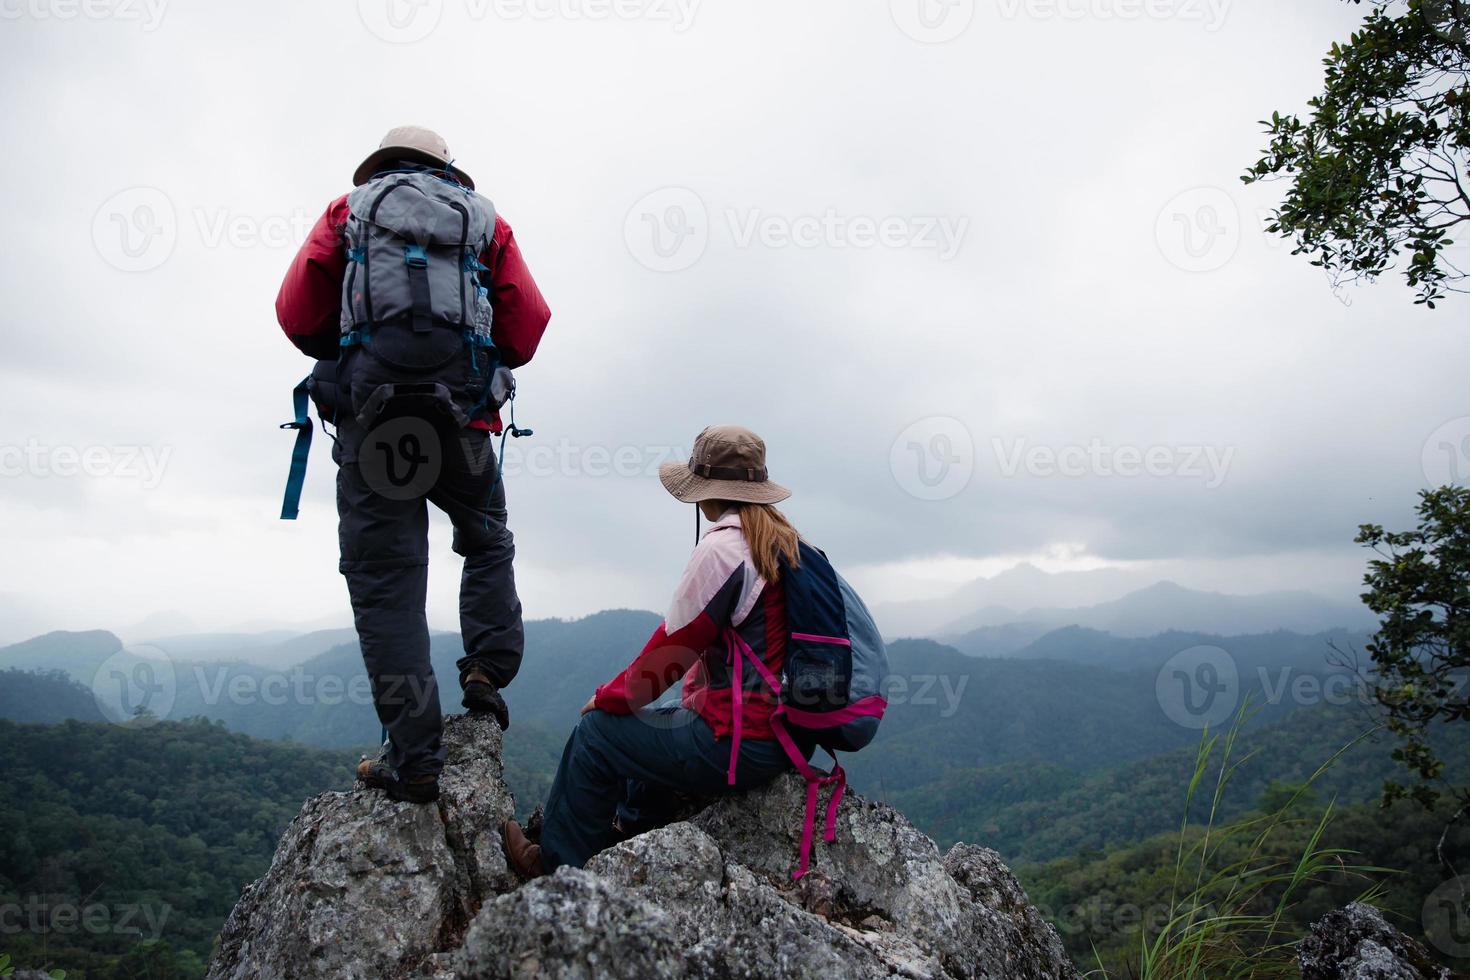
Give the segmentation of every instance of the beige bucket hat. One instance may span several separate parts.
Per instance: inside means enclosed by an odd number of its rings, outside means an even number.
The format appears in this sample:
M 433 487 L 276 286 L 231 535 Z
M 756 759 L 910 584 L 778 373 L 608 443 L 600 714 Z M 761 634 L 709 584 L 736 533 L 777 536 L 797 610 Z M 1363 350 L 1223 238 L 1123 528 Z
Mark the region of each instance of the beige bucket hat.
M 660 466 L 659 475 L 664 487 L 677 499 L 685 503 L 718 500 L 772 505 L 789 497 L 792 491 L 769 480 L 766 465 L 766 449 L 764 441 L 749 429 L 734 425 L 717 425 L 705 428 L 695 440 L 693 454 L 688 462 L 665 463 Z
M 445 140 L 435 132 L 427 128 L 409 125 L 392 128 L 382 140 L 378 149 L 372 152 L 359 166 L 353 176 L 354 187 L 367 183 L 373 174 L 387 165 L 404 160 L 442 168 L 469 189 L 474 189 L 474 182 L 468 175 L 451 163 L 453 158 Z

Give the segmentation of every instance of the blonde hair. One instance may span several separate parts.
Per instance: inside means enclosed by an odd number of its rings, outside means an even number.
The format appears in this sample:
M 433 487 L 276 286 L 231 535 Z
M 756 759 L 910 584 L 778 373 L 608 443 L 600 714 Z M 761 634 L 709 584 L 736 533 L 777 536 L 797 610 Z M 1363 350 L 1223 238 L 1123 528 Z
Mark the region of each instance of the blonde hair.
M 777 582 L 780 577 L 782 558 L 793 568 L 798 566 L 800 535 L 784 514 L 773 505 L 749 503 L 731 503 L 738 508 L 741 526 L 752 556 L 753 563 L 759 575 L 768 582 Z

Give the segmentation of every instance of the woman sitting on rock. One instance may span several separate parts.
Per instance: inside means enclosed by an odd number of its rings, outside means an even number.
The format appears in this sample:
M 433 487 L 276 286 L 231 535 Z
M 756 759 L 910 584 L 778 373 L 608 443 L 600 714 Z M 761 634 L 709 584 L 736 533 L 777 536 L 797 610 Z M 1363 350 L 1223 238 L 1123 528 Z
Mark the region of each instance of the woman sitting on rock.
M 705 795 L 756 788 L 794 767 L 769 724 L 778 700 L 754 669 L 744 671 L 740 715 L 736 719 L 726 631 L 732 628 L 776 677 L 780 675 L 788 638 L 780 565 L 797 566 L 799 535 L 774 505 L 791 493 L 767 478 L 764 441 L 748 429 L 729 425 L 706 428 L 697 438 L 690 462 L 662 465 L 659 478 L 677 500 L 695 504 L 712 525 L 696 546 L 665 620 L 630 666 L 598 690 L 582 709 L 582 717 L 566 746 L 546 804 L 540 845 L 532 843 L 514 821 L 505 826 L 507 855 L 523 878 L 537 877 L 565 864 L 577 867 L 619 840 L 668 821 L 672 817 L 673 791 Z M 683 677 L 682 706 L 649 707 L 657 698 Z M 732 746 L 738 745 L 737 765 L 731 766 Z

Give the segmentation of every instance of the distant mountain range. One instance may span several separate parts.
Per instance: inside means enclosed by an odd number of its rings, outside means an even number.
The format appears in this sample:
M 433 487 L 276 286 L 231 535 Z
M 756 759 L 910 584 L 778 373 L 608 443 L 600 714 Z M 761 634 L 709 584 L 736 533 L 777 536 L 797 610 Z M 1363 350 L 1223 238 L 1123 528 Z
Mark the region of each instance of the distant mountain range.
M 1136 640 L 1074 626 L 1048 633 L 1003 658 L 981 658 L 930 640 L 896 640 L 889 649 L 894 675 L 889 712 L 879 741 L 847 763 L 856 785 L 881 794 L 944 782 L 947 772 L 1014 764 L 1050 764 L 1081 774 L 1194 743 L 1199 730 L 1180 723 L 1158 687 L 1159 668 L 1178 652 L 1198 646 L 1219 646 L 1235 661 L 1238 680 L 1229 695 L 1235 705 L 1249 693 L 1262 708 L 1259 723 L 1279 719 L 1300 706 L 1287 684 L 1302 676 L 1344 675 L 1336 689 L 1350 690 L 1351 667 L 1332 651 L 1357 649 L 1364 637 L 1343 633 L 1308 636 L 1287 632 L 1235 637 L 1174 633 Z M 0 715 L 45 722 L 80 716 L 78 692 L 96 691 L 107 714 L 118 719 L 131 713 L 122 699 L 148 687 L 160 692 L 149 707 L 173 720 L 202 715 L 257 738 L 286 739 L 324 748 L 366 748 L 378 738 L 378 723 L 367 695 L 365 671 L 355 641 L 339 643 L 290 667 L 182 657 L 182 651 L 258 650 L 280 659 L 293 642 L 308 651 L 338 637 L 324 633 L 242 647 L 240 638 L 209 637 L 173 643 L 180 656 L 151 660 L 137 647 L 124 651 L 112 633 L 54 633 L 0 650 L 0 669 L 66 671 L 52 697 L 58 712 L 41 712 L 37 693 Z M 521 674 L 507 693 L 514 722 L 507 736 L 507 763 L 536 781 L 544 779 L 587 696 L 631 659 L 660 620 L 656 613 L 616 609 L 573 621 L 546 620 L 527 623 L 528 652 Z M 457 634 L 434 634 L 430 649 L 446 712 L 458 710 L 454 662 L 462 652 Z
M 229 662 L 246 662 L 264 666 L 282 668 L 302 663 L 335 647 L 347 644 L 356 646 L 356 634 L 353 628 L 338 628 L 299 633 L 283 630 L 274 630 L 257 633 L 198 633 L 165 637 L 133 645 L 142 648 L 156 648 L 167 653 L 172 659 Z
M 971 581 L 940 598 L 871 604 L 884 637 L 924 637 L 942 640 L 980 656 L 1007 656 L 1057 628 L 1076 625 L 1127 637 L 1146 637 L 1174 630 L 1229 635 L 1271 632 L 1280 629 L 1309 634 L 1337 629 L 1372 631 L 1376 621 L 1355 597 L 1329 597 L 1303 590 L 1231 594 L 1196 589 L 1133 570 L 1113 568 L 1051 573 L 1026 562 L 999 574 Z M 222 631 L 199 631 L 185 613 L 169 611 L 155 613 L 115 631 L 130 645 L 162 647 L 171 657 L 195 660 L 238 660 L 284 667 L 354 638 L 351 628 L 338 615 L 300 623 L 261 620 L 236 625 Z M 46 618 L 12 595 L 0 592 L 0 644 L 40 633 Z
M 94 674 L 108 658 L 122 649 L 122 642 L 115 634 L 104 630 L 84 631 L 52 631 L 0 649 L 0 668 L 17 668 L 25 670 L 61 670 L 67 672 L 76 680 L 88 685 Z
M 101 708 L 114 717 L 127 716 L 135 706 L 122 701 L 167 679 L 154 701 L 172 719 L 201 715 L 225 721 L 233 729 L 258 737 L 294 739 L 323 746 L 355 746 L 370 738 L 377 725 L 364 690 L 351 687 L 366 677 L 352 630 L 325 630 L 282 639 L 278 634 L 200 634 L 127 647 L 110 631 L 54 632 L 0 649 L 0 669 L 62 671 L 98 696 Z M 1363 667 L 1367 633 L 1331 629 L 1309 634 L 1283 630 L 1238 634 L 1172 630 L 1141 638 L 1073 624 L 1055 629 L 1039 622 L 981 627 L 943 642 L 892 642 L 893 669 L 912 687 L 923 677 L 933 679 L 927 700 L 943 699 L 939 681 L 993 684 L 1002 680 L 995 668 L 973 663 L 974 658 L 1005 658 L 1028 662 L 1054 662 L 1121 672 L 1156 671 L 1178 653 L 1197 647 L 1220 647 L 1251 684 L 1269 688 L 1291 673 L 1351 673 Z M 510 692 L 517 720 L 555 728 L 566 726 L 592 691 L 634 657 L 660 619 L 655 613 L 636 610 L 611 610 L 576 620 L 540 620 L 527 623 L 528 652 L 523 670 Z M 455 708 L 454 661 L 462 654 L 458 634 L 440 632 L 430 637 L 434 670 L 444 681 L 445 710 Z M 1094 608 L 1100 621 L 1127 622 L 1138 593 Z M 1045 689 L 1066 685 L 1077 671 L 1059 672 L 1055 664 L 1035 673 Z M 1130 678 L 1124 686 L 1152 699 L 1153 687 Z M 1156 596 L 1166 591 L 1157 587 L 1144 591 Z M 990 696 L 970 690 L 969 698 Z
M 955 649 L 972 656 L 1006 656 L 1029 660 L 1057 660 L 1126 670 L 1157 669 L 1177 653 L 1196 647 L 1217 647 L 1228 653 L 1239 670 L 1278 669 L 1314 671 L 1344 668 L 1352 672 L 1366 669 L 1369 659 L 1365 651 L 1370 634 L 1345 630 L 1331 630 L 1310 634 L 1281 630 L 1255 634 L 1227 635 L 1173 630 L 1148 637 L 1125 637 L 1085 627 L 1070 626 L 1049 631 L 1006 655 L 984 652 L 996 647 L 995 628 L 977 631 L 951 641 Z M 979 636 L 978 646 L 972 639 Z
M 1152 579 L 1138 572 L 1109 568 L 1085 571 L 1049 573 L 1029 563 L 1022 563 L 993 577 L 976 579 L 939 598 L 875 604 L 872 610 L 885 636 L 931 636 L 961 632 L 991 623 L 1019 619 L 1015 611 L 1036 607 L 1057 607 L 1088 606 L 1117 599 L 1150 584 Z M 972 617 L 983 616 L 992 612 L 1001 618 L 969 622 Z
M 1174 631 L 1136 638 L 1076 624 L 1053 629 L 1037 621 L 974 627 L 949 645 L 930 639 L 899 639 L 889 645 L 893 675 L 887 716 L 873 745 L 841 759 L 855 791 L 893 803 L 946 843 L 963 837 L 997 848 L 1008 860 L 1041 861 L 1134 843 L 1177 825 L 1203 722 L 1180 704 L 1219 696 L 1226 712 L 1209 720 L 1212 737 L 1247 703 L 1257 710 L 1245 723 L 1239 755 L 1260 751 L 1240 774 L 1228 813 L 1248 810 L 1272 780 L 1298 782 L 1375 721 L 1354 673 L 1365 635 L 1342 630 L 1305 634 L 1282 630 L 1236 635 Z M 226 765 L 233 752 L 260 763 L 238 735 L 270 740 L 265 752 L 302 752 L 314 788 L 347 788 L 353 781 L 350 758 L 375 746 L 380 733 L 353 633 L 326 629 L 283 638 L 279 633 L 192 634 L 128 649 L 109 631 L 47 634 L 0 650 L 0 722 L 45 724 L 130 715 L 117 691 L 158 690 L 153 712 L 172 722 L 203 715 L 223 728 L 170 725 L 143 728 L 178 741 L 170 732 L 182 730 Z M 523 817 L 546 796 L 563 744 L 589 694 L 635 656 L 661 617 L 641 610 L 611 610 L 580 619 L 530 621 L 524 669 L 506 693 L 514 720 L 504 739 L 506 776 Z M 1384 778 L 1398 773 L 1390 745 L 1383 739 L 1358 744 L 1322 784 L 1323 794 L 1353 803 L 1377 796 Z M 434 633 L 430 647 L 446 713 L 458 711 L 454 661 L 462 654 L 458 634 Z M 1092 607 L 1099 622 L 1126 623 L 1140 593 L 1154 599 L 1187 590 L 1155 586 Z M 1205 675 L 1199 663 L 1171 664 L 1176 656 L 1199 647 L 1217 648 L 1233 670 Z M 1444 748 L 1457 773 L 1470 769 L 1470 726 L 1456 726 Z M 101 725 L 102 736 L 62 723 L 79 744 L 113 745 L 130 726 Z M 147 780 L 151 756 L 132 759 L 132 779 Z M 0 787 L 0 812 L 16 806 Z M 1227 604 L 1242 598 L 1192 594 Z
M 223 721 L 234 730 L 262 738 L 289 738 L 326 747 L 360 746 L 376 740 L 378 723 L 362 684 L 366 677 L 355 635 L 351 630 L 326 630 L 283 639 L 276 635 L 201 634 L 127 646 L 112 632 L 100 631 L 56 631 L 0 649 L 0 670 L 60 671 L 96 694 L 107 715 L 124 717 L 137 705 L 122 703 L 151 691 L 152 710 L 174 720 L 199 715 Z M 568 726 L 590 693 L 637 654 L 661 618 L 650 612 L 615 609 L 574 621 L 542 620 L 527 623 L 527 663 L 513 689 L 516 721 Z M 445 686 L 442 697 L 446 712 L 458 709 L 455 661 L 463 654 L 459 634 L 439 632 L 431 635 L 432 665 Z
M 992 578 L 975 581 L 945 599 L 875 605 L 874 614 L 885 637 L 926 636 L 954 642 L 981 655 L 1007 655 L 1051 630 L 1076 624 L 1126 637 L 1144 637 L 1174 630 L 1229 635 L 1269 632 L 1282 629 L 1309 634 L 1337 629 L 1372 630 L 1376 621 L 1361 603 L 1339 601 L 1305 591 L 1276 591 L 1243 596 L 1194 590 L 1166 580 L 1140 585 L 1137 574 L 1113 569 L 1052 574 L 1024 564 Z
M 279 630 L 260 633 L 202 633 L 160 638 L 148 642 L 126 643 L 116 634 L 106 630 L 74 631 L 52 631 L 0 649 L 0 669 L 10 667 L 32 670 L 65 670 L 81 683 L 90 684 L 101 665 L 120 654 L 124 662 L 165 660 L 178 664 L 247 664 L 253 667 L 281 670 L 305 663 L 336 647 L 350 647 L 353 656 L 357 655 L 356 633 L 351 629 L 333 629 L 297 634 Z

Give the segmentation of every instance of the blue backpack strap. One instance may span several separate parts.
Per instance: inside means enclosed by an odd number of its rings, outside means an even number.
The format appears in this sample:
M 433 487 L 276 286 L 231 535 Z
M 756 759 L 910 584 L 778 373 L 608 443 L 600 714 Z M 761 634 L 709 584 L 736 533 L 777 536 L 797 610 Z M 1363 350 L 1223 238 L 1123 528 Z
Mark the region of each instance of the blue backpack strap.
M 294 520 L 298 516 L 300 499 L 302 494 L 313 431 L 313 426 L 309 413 L 309 396 L 312 378 L 309 374 L 293 390 L 294 421 L 282 424 L 281 429 L 294 429 L 297 433 L 292 455 L 280 518 L 284 520 Z
M 501 407 L 508 407 L 508 421 L 503 422 L 499 448 L 497 455 L 495 481 L 491 484 L 489 499 L 493 499 L 494 492 L 503 480 L 503 470 L 506 441 L 508 436 L 519 438 L 532 436 L 535 432 L 530 428 L 517 426 L 515 419 L 515 394 L 513 390 L 506 404 Z M 489 530 L 489 506 L 487 501 L 485 521 L 485 529 Z

